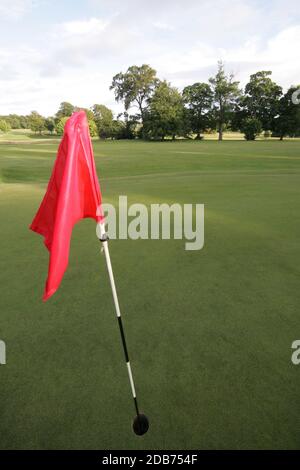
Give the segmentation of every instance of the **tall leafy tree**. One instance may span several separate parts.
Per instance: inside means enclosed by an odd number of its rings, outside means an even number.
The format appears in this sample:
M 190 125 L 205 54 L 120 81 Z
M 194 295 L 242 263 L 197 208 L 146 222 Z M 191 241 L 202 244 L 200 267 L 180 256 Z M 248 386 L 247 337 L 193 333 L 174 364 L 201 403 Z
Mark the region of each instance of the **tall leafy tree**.
M 95 123 L 96 123 L 97 128 L 99 137 L 101 138 L 105 138 L 112 137 L 113 131 L 113 112 L 108 108 L 104 105 L 100 104 L 95 104 L 92 108 Z
M 20 124 L 20 117 L 18 115 L 14 114 L 10 114 L 6 119 L 6 120 L 10 125 L 12 129 L 20 129 L 21 125 Z
M 59 109 L 57 112 L 55 116 L 56 116 L 57 121 L 65 117 L 70 117 L 73 113 L 74 112 L 76 107 L 70 103 L 68 102 L 62 102 L 60 105 Z
M 274 134 L 278 136 L 282 141 L 285 136 L 291 136 L 291 137 L 300 135 L 300 104 L 293 104 L 292 97 L 293 93 L 299 89 L 299 85 L 298 87 L 290 87 L 288 91 L 282 97 L 279 102 L 278 111 L 278 115 L 274 118 L 273 125 L 273 130 Z
M 29 117 L 29 125 L 31 130 L 36 133 L 38 132 L 41 134 L 44 129 L 45 131 L 45 118 L 42 116 L 36 111 L 32 111 Z
M 147 64 L 143 64 L 142 66 L 138 66 L 134 65 L 128 68 L 125 74 L 121 72 L 114 76 L 111 84 L 110 89 L 114 90 L 115 96 L 117 102 L 123 102 L 125 107 L 125 111 L 128 111 L 130 107 L 134 105 L 138 107 L 142 123 L 144 123 L 145 115 L 148 101 L 158 83 L 158 80 L 156 76 L 156 71 Z
M 27 129 L 29 126 L 28 116 L 20 116 L 20 127 L 23 129 Z
M 55 128 L 55 123 L 53 118 L 49 117 L 50 118 L 46 118 L 45 121 L 44 125 L 47 130 L 48 130 L 50 134 L 52 134 Z
M 183 89 L 183 100 L 185 105 L 187 109 L 188 125 L 191 131 L 196 134 L 196 139 L 201 139 L 201 133 L 205 131 L 209 127 L 211 123 L 211 115 L 213 99 L 213 93 L 209 84 L 205 83 L 195 83 L 192 85 L 188 86 Z
M 131 140 L 136 138 L 137 133 L 137 129 L 139 122 L 139 116 L 137 115 L 129 115 L 129 113 L 125 111 L 124 113 L 119 113 L 117 117 L 118 118 L 118 122 L 121 123 L 121 127 L 120 125 L 115 126 L 117 130 L 118 129 L 122 131 L 118 138 L 127 139 Z M 142 127 L 142 134 L 144 137 L 144 131 Z
M 282 88 L 273 81 L 270 77 L 273 73 L 270 71 L 260 71 L 250 76 L 250 80 L 245 87 L 245 94 L 242 100 L 242 106 L 245 116 L 258 119 L 261 123 L 263 131 L 272 130 L 275 116 L 278 114 L 279 108 L 279 101 L 282 94 Z
M 234 75 L 232 74 L 226 75 L 223 62 L 218 62 L 218 70 L 215 76 L 209 79 L 212 88 L 214 99 L 214 112 L 219 136 L 219 140 L 223 140 L 223 134 L 224 126 L 229 123 L 237 100 L 240 94 L 239 86 L 239 82 L 234 80 Z
M 120 119 L 114 119 L 112 125 L 112 136 L 111 134 L 112 139 L 117 139 L 117 140 L 125 138 L 124 136 L 126 131 L 125 125 L 124 121 L 118 120 Z
M 182 127 L 184 107 L 182 97 L 178 90 L 165 81 L 161 81 L 156 88 L 154 93 L 149 102 L 149 107 L 145 121 L 145 131 L 148 137 L 153 138 L 161 138 L 162 141 L 167 135 L 171 135 L 174 139 L 177 134 L 181 133 Z

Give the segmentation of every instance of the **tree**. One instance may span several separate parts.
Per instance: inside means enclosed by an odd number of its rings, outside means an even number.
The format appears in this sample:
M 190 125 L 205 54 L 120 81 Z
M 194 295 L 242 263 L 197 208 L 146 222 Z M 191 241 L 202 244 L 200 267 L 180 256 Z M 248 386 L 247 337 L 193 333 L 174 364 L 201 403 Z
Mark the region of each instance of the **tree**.
M 191 131 L 196 134 L 196 139 L 201 139 L 201 133 L 209 127 L 211 119 L 211 113 L 213 98 L 213 94 L 210 86 L 206 83 L 195 83 L 192 85 L 188 86 L 183 89 L 183 100 L 187 108 L 189 125 Z
M 9 114 L 11 115 L 7 116 L 6 121 L 8 122 L 12 129 L 20 129 L 21 125 L 20 124 L 20 119 L 18 115 L 14 114 Z
M 231 74 L 227 75 L 226 76 L 223 63 L 219 61 L 217 74 L 209 79 L 212 88 L 214 99 L 214 111 L 220 142 L 223 138 L 223 134 L 224 126 L 229 122 L 232 115 L 235 104 L 237 99 L 240 94 L 239 86 L 239 82 L 233 80 L 235 75 Z
M 112 137 L 113 131 L 113 114 L 111 110 L 105 106 L 100 104 L 95 104 L 92 108 L 93 113 L 95 122 L 97 126 L 98 134 L 100 138 L 107 138 Z
M 36 111 L 32 111 L 29 117 L 29 125 L 31 130 L 36 133 L 38 132 L 41 134 L 44 129 L 45 131 L 45 118 L 42 116 Z
M 120 135 L 119 136 L 120 139 L 126 139 L 131 140 L 136 138 L 137 132 L 138 122 L 139 118 L 135 115 L 130 115 L 126 112 L 122 113 L 119 113 L 117 117 L 119 123 L 121 123 L 121 127 L 119 124 L 119 130 L 122 130 Z
M 7 133 L 11 128 L 10 124 L 5 120 L 4 119 L 0 119 L 0 131 L 4 133 Z
M 88 119 L 89 130 L 91 138 L 92 137 L 96 137 L 98 135 L 98 131 L 97 126 L 94 120 L 92 119 Z
M 29 123 L 28 116 L 20 116 L 20 127 L 23 129 L 28 129 L 29 127 Z
M 242 106 L 246 115 L 260 120 L 263 131 L 271 130 L 273 127 L 275 117 L 278 113 L 279 109 L 279 100 L 282 95 L 282 88 L 270 79 L 271 74 L 272 76 L 272 71 L 260 71 L 250 76 L 250 80 L 245 87 L 245 95 L 242 101 Z
M 244 136 L 246 140 L 255 140 L 255 139 L 262 131 L 262 126 L 261 122 L 258 118 L 252 117 L 247 117 L 242 121 L 241 125 L 241 129 L 244 133 Z
M 60 105 L 59 109 L 56 114 L 56 118 L 57 122 L 62 118 L 71 116 L 75 110 L 75 106 L 68 102 L 62 102 Z
M 184 110 L 182 97 L 176 88 L 172 87 L 168 82 L 162 80 L 157 87 L 152 97 L 149 101 L 149 108 L 147 114 L 145 117 L 145 132 L 148 137 L 152 138 L 156 138 L 160 137 L 162 141 L 168 135 L 172 135 L 173 139 L 182 130 L 183 114 Z
M 62 135 L 63 134 L 65 125 L 68 119 L 67 115 L 66 117 L 62 117 L 56 124 L 55 128 L 56 132 L 58 135 Z
M 121 139 L 134 139 L 135 135 L 133 131 L 130 126 L 130 122 L 126 122 L 122 120 L 118 119 L 114 119 L 112 123 L 112 133 L 111 135 L 112 139 L 120 140 Z
M 110 89 L 114 90 L 115 96 L 117 102 L 124 101 L 125 111 L 127 111 L 133 104 L 138 107 L 142 124 L 144 121 L 148 101 L 158 83 L 158 80 L 156 76 L 156 71 L 146 64 L 141 65 L 143 66 L 130 66 L 125 73 L 121 72 L 114 76 L 111 84 Z
M 125 122 L 118 119 L 114 119 L 112 123 L 112 138 L 117 140 L 126 138 L 126 127 Z
M 280 99 L 278 109 L 278 115 L 274 118 L 273 125 L 273 136 L 278 136 L 282 141 L 285 136 L 295 136 L 300 135 L 300 108 L 299 104 L 293 104 L 292 97 L 293 93 L 299 89 L 299 85 L 298 87 L 290 87 L 283 97 Z
M 50 135 L 51 133 L 52 135 L 55 128 L 55 123 L 53 118 L 50 117 L 45 119 L 45 125 L 44 123 L 45 128 L 49 131 Z

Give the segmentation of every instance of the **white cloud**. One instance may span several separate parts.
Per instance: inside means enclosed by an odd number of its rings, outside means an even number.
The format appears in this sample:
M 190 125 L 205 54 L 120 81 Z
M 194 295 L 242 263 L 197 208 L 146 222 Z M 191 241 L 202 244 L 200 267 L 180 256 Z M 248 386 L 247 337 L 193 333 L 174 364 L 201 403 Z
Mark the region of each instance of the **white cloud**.
M 97 35 L 102 32 L 108 27 L 109 21 L 105 21 L 100 18 L 91 18 L 87 20 L 65 22 L 57 26 L 57 36 L 70 37 L 78 36 Z
M 273 71 L 273 79 L 285 88 L 300 81 L 300 67 L 297 60 L 300 37 L 300 17 L 297 13 L 297 0 L 271 0 L 230 0 L 152 0 L 151 4 L 145 0 L 89 0 L 85 5 L 85 17 L 77 9 L 80 1 L 74 0 L 72 12 L 55 15 L 57 23 L 47 22 L 43 8 L 39 9 L 41 20 L 32 33 L 32 39 L 28 34 L 29 28 L 20 35 L 19 45 L 10 44 L 9 39 L 15 40 L 17 31 L 3 34 L 0 50 L 0 86 L 2 97 L 0 104 L 0 114 L 11 112 L 29 113 L 33 108 L 48 115 L 56 112 L 60 101 L 67 100 L 84 107 L 101 102 L 119 111 L 121 106 L 115 103 L 113 93 L 108 89 L 113 75 L 133 64 L 148 63 L 156 69 L 160 78 L 165 78 L 180 88 L 196 81 L 206 81 L 215 73 L 218 59 L 225 60 L 227 70 L 235 72 L 242 85 L 246 84 L 250 74 L 263 69 Z M 32 0 L 0 0 L 0 13 L 14 11 L 15 18 L 25 14 L 33 5 Z M 59 0 L 47 4 L 54 9 Z M 28 14 L 20 24 L 26 26 Z M 93 10 L 88 9 L 93 1 Z M 36 32 L 42 24 L 40 34 Z
M 115 13 L 107 18 L 91 18 L 86 20 L 67 22 L 55 25 L 52 31 L 49 35 L 51 42 L 51 48 L 45 58 L 44 64 L 42 68 L 42 75 L 46 77 L 48 73 L 52 75 L 60 74 L 67 67 L 82 67 L 88 63 L 90 63 L 91 70 L 101 67 L 111 65 L 112 61 L 122 60 L 125 50 L 129 59 L 128 50 L 134 57 L 141 36 L 135 28 L 129 28 L 119 16 Z
M 300 83 L 300 69 L 298 59 L 299 53 L 298 49 L 300 41 L 300 25 L 286 28 L 265 42 L 258 36 L 254 36 L 235 46 L 227 47 L 218 47 L 203 43 L 196 44 L 185 52 L 181 49 L 158 55 L 148 57 L 148 61 L 166 78 L 171 80 L 176 86 L 181 87 L 185 86 L 192 81 L 206 81 L 216 68 L 217 61 L 221 59 L 225 62 L 227 71 L 235 73 L 237 80 L 241 81 L 243 87 L 248 80 L 249 75 L 259 70 L 273 70 L 273 78 L 286 89 L 292 84 Z
M 16 49 L 13 47 L 0 47 L 0 81 L 4 82 L 4 81 L 13 79 L 19 77 L 21 78 L 28 73 L 30 74 L 32 70 L 36 70 L 36 67 L 39 67 L 43 60 L 43 53 L 33 48 L 29 47 L 25 45 L 21 45 Z
M 167 23 L 158 21 L 155 21 L 153 24 L 154 27 L 158 29 L 169 31 L 174 31 L 175 28 L 171 25 Z
M 17 19 L 23 16 L 26 12 L 30 11 L 36 2 L 35 0 L 1 0 L 0 3 L 0 15 L 10 19 Z

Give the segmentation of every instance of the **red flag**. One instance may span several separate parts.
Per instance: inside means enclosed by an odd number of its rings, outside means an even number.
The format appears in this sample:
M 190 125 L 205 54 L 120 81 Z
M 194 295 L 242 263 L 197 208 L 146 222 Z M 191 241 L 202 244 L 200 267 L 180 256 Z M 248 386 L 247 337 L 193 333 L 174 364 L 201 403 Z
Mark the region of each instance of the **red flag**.
M 103 219 L 101 211 L 101 194 L 94 161 L 93 152 L 86 115 L 84 110 L 73 114 L 66 123 L 63 137 L 59 147 L 57 156 L 47 190 L 39 209 L 31 225 L 30 229 L 44 236 L 44 243 L 50 253 L 48 276 L 43 297 L 45 302 L 58 288 L 68 264 L 71 235 L 74 224 L 83 218 L 89 217 L 94 218 L 97 222 Z

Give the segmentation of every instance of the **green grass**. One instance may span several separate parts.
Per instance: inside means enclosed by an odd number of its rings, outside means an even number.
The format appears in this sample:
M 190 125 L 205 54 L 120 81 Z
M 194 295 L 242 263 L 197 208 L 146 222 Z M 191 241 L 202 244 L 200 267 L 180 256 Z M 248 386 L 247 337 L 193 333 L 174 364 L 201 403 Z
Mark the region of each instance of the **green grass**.
M 23 143 L 32 143 L 32 141 L 38 142 L 39 141 L 43 142 L 48 141 L 52 142 L 56 140 L 58 142 L 60 137 L 56 135 L 51 135 L 47 133 L 41 135 L 38 133 L 36 134 L 27 129 L 13 129 L 6 133 L 0 132 L 0 142 L 7 143 L 16 143 L 14 142 Z
M 1 311 L 0 336 L 7 344 L 7 364 L 0 367 L 1 385 L 0 447 L 6 449 L 18 448 L 199 449 L 299 448 L 300 437 L 299 406 L 300 368 L 291 363 L 291 343 L 300 337 L 299 305 L 300 225 L 299 197 L 300 193 L 300 142 L 251 142 L 225 141 L 147 143 L 139 142 L 94 142 L 97 169 L 105 201 L 117 203 L 119 195 L 127 194 L 130 202 L 205 203 L 205 247 L 199 252 L 184 251 L 184 241 L 111 241 L 110 248 L 141 409 L 149 415 L 151 428 L 143 438 L 136 437 L 131 431 L 130 422 L 134 412 L 105 265 L 95 233 L 93 220 L 83 220 L 74 228 L 69 266 L 59 291 L 45 304 L 41 300 L 49 257 L 41 238 L 27 229 L 43 196 L 55 157 L 57 142 L 32 141 L 28 143 L 0 144 L 1 194 Z

